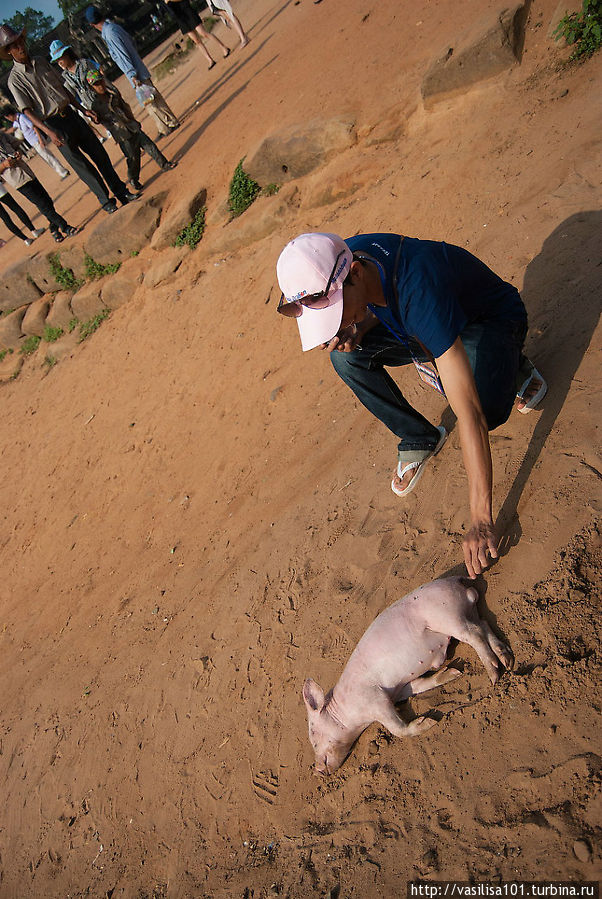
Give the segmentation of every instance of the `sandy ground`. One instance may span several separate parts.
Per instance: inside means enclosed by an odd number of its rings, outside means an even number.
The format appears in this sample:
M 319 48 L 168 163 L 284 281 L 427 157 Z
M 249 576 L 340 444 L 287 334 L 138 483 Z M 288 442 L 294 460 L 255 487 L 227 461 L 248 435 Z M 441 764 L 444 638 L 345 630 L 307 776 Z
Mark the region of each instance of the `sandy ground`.
M 211 256 L 199 245 L 171 281 L 116 311 L 95 335 L 45 376 L 27 362 L 19 378 L 1 388 L 0 674 L 1 726 L 0 897 L 57 897 L 398 897 L 412 878 L 595 880 L 600 874 L 600 664 L 601 463 L 599 455 L 600 123 L 602 53 L 581 67 L 557 70 L 566 54 L 546 37 L 555 0 L 533 2 L 522 65 L 425 113 L 418 88 L 433 55 L 491 6 L 488 0 L 427 3 L 241 2 L 237 8 L 253 40 L 209 73 L 192 59 L 161 85 L 185 125 L 163 144 L 181 165 L 157 182 L 175 191 L 206 185 L 209 208 L 223 202 L 234 167 L 265 133 L 320 116 L 347 115 L 357 121 L 359 143 L 300 185 L 283 230 L 234 254 Z M 315 778 L 300 690 L 307 674 L 329 688 L 364 629 L 381 609 L 418 584 L 462 567 L 461 538 L 467 522 L 466 482 L 456 431 L 406 502 L 390 493 L 396 441 L 354 401 L 319 350 L 302 355 L 295 325 L 275 316 L 275 261 L 284 241 L 306 228 L 340 232 L 388 230 L 463 244 L 522 289 L 532 324 L 527 349 L 550 382 L 542 412 L 512 418 L 492 435 L 496 512 L 502 536 L 502 556 L 480 581 L 481 611 L 514 648 L 518 666 L 493 689 L 472 649 L 457 647 L 465 676 L 409 703 L 408 715 L 437 707 L 447 714 L 426 736 L 405 742 L 371 726 L 337 776 Z M 443 400 L 405 371 L 398 375 L 406 393 L 435 422 L 454 423 Z M 78 224 L 94 211 L 94 202 L 68 181 L 56 191 L 58 207 Z M 341 201 L 316 208 L 306 199 L 332 183 L 349 185 Z M 370 145 L 370 133 L 403 125 L 398 140 Z M 1 251 L 3 265 L 23 252 L 14 239 Z

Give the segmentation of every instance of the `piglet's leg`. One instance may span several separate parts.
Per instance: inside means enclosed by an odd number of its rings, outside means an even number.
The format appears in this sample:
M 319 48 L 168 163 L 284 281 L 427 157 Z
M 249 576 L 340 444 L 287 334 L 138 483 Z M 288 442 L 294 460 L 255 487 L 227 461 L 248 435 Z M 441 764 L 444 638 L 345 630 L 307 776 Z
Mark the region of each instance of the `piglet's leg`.
M 451 635 L 460 641 L 468 644 L 475 650 L 481 660 L 492 683 L 496 685 L 501 673 L 501 663 L 507 667 L 509 662 L 513 663 L 512 654 L 508 648 L 495 636 L 487 623 L 478 618 L 478 614 L 473 608 L 473 613 Z
M 379 710 L 379 714 L 376 720 L 380 723 L 391 733 L 395 736 L 402 737 L 410 737 L 420 735 L 434 726 L 437 722 L 433 719 L 422 716 L 415 719 L 409 723 L 404 722 L 399 716 L 395 710 L 394 706 L 391 704 L 388 708 Z
M 404 686 L 396 697 L 396 701 L 402 701 L 414 696 L 450 682 L 461 676 L 462 672 L 454 667 L 445 667 L 433 674 L 421 677 L 414 680 Z

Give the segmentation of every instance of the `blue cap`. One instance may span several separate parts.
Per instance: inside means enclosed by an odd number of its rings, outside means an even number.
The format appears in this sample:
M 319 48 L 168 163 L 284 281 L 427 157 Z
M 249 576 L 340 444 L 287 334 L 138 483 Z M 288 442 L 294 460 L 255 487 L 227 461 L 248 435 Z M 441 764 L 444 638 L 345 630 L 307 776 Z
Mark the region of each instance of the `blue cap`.
M 61 41 L 56 39 L 51 42 L 49 49 L 50 51 L 50 61 L 55 62 L 60 59 L 64 52 L 71 49 L 71 45 L 66 45 Z
M 93 25 L 97 24 L 103 20 L 104 16 L 97 7 L 92 5 L 85 10 L 84 17 L 87 22 Z

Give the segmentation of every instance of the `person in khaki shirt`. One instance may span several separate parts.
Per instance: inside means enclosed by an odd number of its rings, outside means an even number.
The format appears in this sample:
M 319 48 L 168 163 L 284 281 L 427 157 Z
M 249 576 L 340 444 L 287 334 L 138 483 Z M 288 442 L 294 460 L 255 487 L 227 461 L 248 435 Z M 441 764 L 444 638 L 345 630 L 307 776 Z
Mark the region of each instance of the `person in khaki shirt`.
M 55 242 L 59 243 L 63 241 L 66 236 L 71 236 L 77 233 L 77 229 L 69 225 L 55 208 L 52 199 L 28 165 L 22 160 L 18 141 L 10 135 L 0 132 L 0 179 L 7 185 L 16 189 L 32 203 L 48 220 Z
M 112 214 L 116 208 L 116 200 L 109 197 L 109 189 L 123 205 L 138 198 L 138 194 L 131 193 L 115 171 L 109 157 L 96 136 L 75 110 L 80 107 L 79 101 L 66 89 L 60 76 L 43 57 L 30 57 L 23 31 L 17 33 L 6 23 L 0 26 L 0 57 L 12 60 L 13 64 L 8 80 L 8 85 L 18 108 L 27 115 L 34 125 L 49 137 L 78 176 L 96 196 L 104 210 Z M 85 115 L 95 121 L 95 115 L 88 110 L 82 110 Z

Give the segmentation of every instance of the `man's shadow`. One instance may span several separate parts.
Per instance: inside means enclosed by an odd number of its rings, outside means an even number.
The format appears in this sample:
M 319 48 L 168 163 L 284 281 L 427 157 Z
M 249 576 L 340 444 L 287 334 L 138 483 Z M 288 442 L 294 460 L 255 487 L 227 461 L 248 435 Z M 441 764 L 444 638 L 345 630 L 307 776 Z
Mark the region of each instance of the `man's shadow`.
M 525 350 L 548 383 L 548 392 L 540 407 L 542 411 L 532 413 L 535 425 L 526 453 L 496 520 L 496 528 L 501 537 L 499 553 L 504 556 L 522 535 L 517 509 L 524 489 L 568 396 L 574 377 L 588 348 L 600 317 L 602 289 L 602 210 L 581 212 L 571 216 L 555 229 L 545 241 L 540 252 L 527 267 L 522 295 L 529 317 L 529 330 Z
M 602 211 L 583 211 L 571 216 L 555 229 L 545 241 L 540 252 L 528 265 L 521 293 L 529 316 L 529 330 L 525 351 L 548 382 L 548 392 L 537 412 L 533 412 L 534 429 L 526 452 L 496 520 L 496 530 L 500 537 L 499 556 L 503 556 L 519 541 L 522 531 L 517 510 L 522 494 L 567 397 L 574 378 L 592 338 L 600 316 L 602 289 L 602 255 L 601 251 Z M 463 563 L 455 566 L 439 576 L 466 575 Z M 482 597 L 486 591 L 486 582 L 479 576 L 476 586 Z

